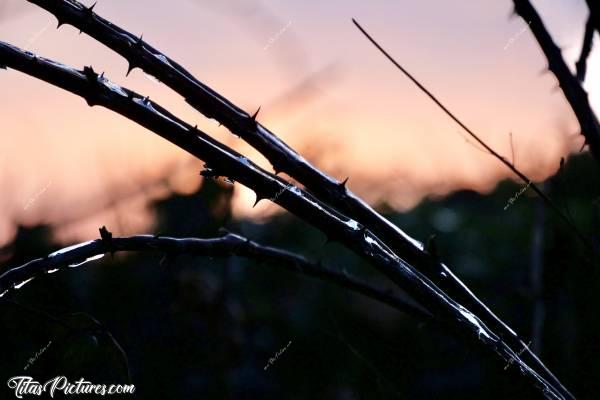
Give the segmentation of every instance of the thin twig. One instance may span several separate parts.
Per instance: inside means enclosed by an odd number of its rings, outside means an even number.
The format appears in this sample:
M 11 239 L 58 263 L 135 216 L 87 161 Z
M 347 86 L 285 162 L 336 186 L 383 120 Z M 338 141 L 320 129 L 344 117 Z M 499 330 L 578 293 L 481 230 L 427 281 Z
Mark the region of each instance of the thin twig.
M 531 247 L 531 264 L 530 269 L 531 293 L 533 297 L 532 318 L 531 349 L 536 355 L 541 356 L 543 345 L 543 337 L 545 314 L 544 272 L 544 243 L 545 237 L 544 233 L 545 221 L 545 208 L 541 202 L 536 202 Z M 547 190 L 551 181 L 547 181 L 544 186 Z
M 548 62 L 548 68 L 554 74 L 565 97 L 569 103 L 580 125 L 581 132 L 590 148 L 590 152 L 597 162 L 600 163 L 600 124 L 596 116 L 589 103 L 588 94 L 583 88 L 578 80 L 572 73 L 562 57 L 561 51 L 553 40 L 536 10 L 528 0 L 513 0 L 515 11 L 519 16 L 525 20 L 530 22 L 529 26 L 533 34 L 544 54 Z
M 498 153 L 488 145 L 476 134 L 469 128 L 445 106 L 437 98 L 403 67 L 384 49 L 377 43 L 355 19 L 351 19 L 356 26 L 367 39 L 390 61 L 441 109 L 466 132 L 482 146 L 494 157 L 500 161 L 521 179 L 525 183 L 531 186 L 532 190 L 565 222 L 586 247 L 593 252 L 593 247 L 589 239 L 582 234 L 577 227 L 548 196 L 523 173 L 504 157 Z
M 389 60 L 453 120 L 492 155 L 498 159 L 526 183 L 531 186 L 534 191 L 573 229 L 579 239 L 593 252 L 593 248 L 587 238 L 581 234 L 575 225 L 565 216 L 557 205 L 526 176 L 502 156 L 496 152 L 482 140 L 441 103 L 436 97 L 405 69 L 384 49 L 377 43 L 355 19 L 351 20 L 365 37 Z M 488 323 L 499 322 L 497 328 L 502 335 L 503 339 L 507 341 L 516 348 L 518 346 L 526 349 L 525 354 L 529 357 L 532 362 L 538 366 L 546 378 L 560 388 L 563 394 L 569 398 L 573 398 L 572 394 L 568 391 L 535 354 L 532 353 L 521 339 L 495 316 L 491 314 L 496 319 L 490 319 Z M 487 315 L 485 312 L 480 315 Z
M 593 41 L 594 29 L 592 17 L 590 16 L 587 21 L 585 28 L 584 37 L 582 43 L 582 47 L 579 59 L 576 63 L 576 73 L 577 79 L 582 83 L 585 79 L 587 68 L 587 60 L 591 52 Z

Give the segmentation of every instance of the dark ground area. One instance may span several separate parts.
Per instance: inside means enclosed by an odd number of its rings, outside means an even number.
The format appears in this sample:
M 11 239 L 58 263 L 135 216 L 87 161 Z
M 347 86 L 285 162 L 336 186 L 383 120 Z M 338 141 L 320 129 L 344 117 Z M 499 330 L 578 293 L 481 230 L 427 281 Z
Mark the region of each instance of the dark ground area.
M 512 370 L 456 338 L 380 304 L 319 281 L 240 258 L 204 258 L 183 256 L 164 259 L 161 253 L 106 256 L 100 261 L 38 279 L 0 301 L 0 382 L 17 375 L 31 375 L 41 380 L 58 375 L 83 377 L 95 383 L 135 383 L 137 390 L 135 398 L 154 399 L 507 399 L 531 398 Z M 410 235 L 422 241 L 435 233 L 438 253 L 454 272 L 500 316 L 527 340 L 534 340 L 545 363 L 579 399 L 597 399 L 600 392 L 599 339 L 600 277 L 580 243 L 549 209 L 540 213 L 540 202 L 529 189 L 505 211 L 506 204 L 523 186 L 504 181 L 489 196 L 461 191 L 441 200 L 427 200 L 411 212 L 388 216 Z M 348 270 L 383 287 L 393 287 L 364 262 L 338 244 L 326 244 L 325 236 L 292 216 L 282 215 L 265 224 L 231 220 L 227 212 L 215 212 L 230 196 L 231 187 L 209 182 L 192 196 L 174 196 L 155 205 L 159 223 L 154 233 L 170 236 L 214 237 L 221 226 L 262 243 L 297 251 L 334 268 Z M 571 158 L 562 172 L 549 183 L 549 192 L 587 236 L 598 238 L 600 209 L 598 201 L 599 175 L 589 155 Z M 1 271 L 55 250 L 48 227 L 21 229 L 14 243 L 2 251 L 11 257 L 1 265 Z M 532 257 L 536 250 L 533 239 L 535 229 L 544 231 L 539 254 L 543 255 L 543 290 L 537 294 L 532 288 Z M 544 318 L 539 334 L 533 333 L 535 314 Z M 25 372 L 29 359 L 51 342 L 49 346 Z M 0 398 L 13 398 L 13 393 L 3 383 Z

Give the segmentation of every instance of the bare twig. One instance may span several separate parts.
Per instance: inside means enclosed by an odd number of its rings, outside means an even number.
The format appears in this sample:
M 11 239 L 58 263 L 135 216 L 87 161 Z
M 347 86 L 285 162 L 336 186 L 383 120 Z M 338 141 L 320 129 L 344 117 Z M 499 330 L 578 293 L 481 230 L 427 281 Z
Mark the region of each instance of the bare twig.
M 580 233 L 576 226 L 569 220 L 555 203 L 526 176 L 511 163 L 485 143 L 447 108 L 426 88 L 394 59 L 390 54 L 377 43 L 355 19 L 351 20 L 365 37 L 389 60 L 454 121 L 493 156 L 499 160 L 512 171 L 537 193 L 544 202 L 549 206 L 571 227 L 578 237 L 589 249 L 594 251 L 588 239 Z M 520 347 L 525 349 L 525 355 L 530 358 L 531 362 L 537 365 L 547 379 L 555 384 L 567 398 L 573 397 L 570 393 L 541 361 L 513 331 L 504 324 L 491 312 L 487 313 L 482 311 L 480 315 L 489 318 L 485 320 L 494 326 L 501 334 L 502 338 L 512 344 L 515 348 Z M 462 301 L 468 302 L 469 305 L 473 304 L 473 309 L 480 310 L 476 307 L 480 304 L 485 307 L 481 302 L 476 303 L 472 303 L 472 297 L 466 296 L 461 292 L 452 290 L 450 292 Z
M 433 317 L 421 308 L 388 291 L 381 290 L 347 273 L 334 270 L 326 267 L 317 262 L 313 262 L 300 255 L 273 247 L 264 246 L 236 234 L 229 233 L 225 236 L 209 239 L 187 238 L 176 238 L 148 235 L 140 235 L 125 237 L 111 238 L 109 242 L 100 239 L 87 242 L 60 250 L 46 257 L 33 260 L 21 266 L 11 269 L 0 275 L 0 293 L 1 293 L 41 275 L 73 265 L 79 266 L 108 252 L 146 251 L 166 253 L 170 255 L 187 254 L 203 256 L 218 257 L 237 255 L 269 264 L 275 267 L 317 278 L 325 282 L 329 282 L 390 306 L 419 319 L 429 321 Z
M 586 0 L 590 13 L 590 19 L 593 26 L 597 33 L 600 35 L 600 2 L 599 4 L 597 0 Z
M 562 211 L 554 201 L 550 198 L 522 172 L 504 157 L 498 153 L 486 143 L 457 117 L 445 106 L 426 88 L 412 75 L 403 67 L 384 49 L 377 43 L 354 18 L 352 21 L 365 37 L 390 61 L 440 108 L 454 121 L 493 156 L 499 160 L 521 179 L 525 183 L 531 186 L 532 189 L 567 225 L 590 251 L 594 250 L 588 238 L 583 235 L 576 226 Z
M 588 95 L 577 79 L 571 72 L 564 60 L 559 49 L 546 29 L 543 22 L 533 6 L 528 0 L 513 0 L 515 11 L 519 16 L 525 20 L 530 22 L 529 26 L 548 61 L 548 68 L 556 77 L 566 99 L 573 110 L 581 128 L 581 132 L 590 148 L 591 153 L 598 163 L 600 163 L 600 125 L 596 116 L 589 103 Z
M 576 63 L 576 74 L 577 78 L 580 82 L 584 82 L 587 69 L 587 60 L 591 52 L 593 41 L 594 29 L 592 17 L 590 16 L 587 21 L 585 28 L 584 37 L 582 43 L 582 47 L 579 59 Z
M 533 296 L 531 345 L 532 351 L 540 357 L 543 346 L 543 336 L 544 324 L 546 309 L 545 311 L 544 274 L 544 244 L 545 208 L 541 202 L 537 202 L 535 208 L 534 222 L 532 235 L 530 275 L 532 296 Z M 550 184 L 549 181 L 544 184 L 546 190 Z
M 344 244 L 349 249 L 366 259 L 382 273 L 389 277 L 425 308 L 443 322 L 453 325 L 468 338 L 499 357 L 505 362 L 513 361 L 524 379 L 548 398 L 559 399 L 572 398 L 533 369 L 508 345 L 476 315 L 455 301 L 412 266 L 399 257 L 374 234 L 354 220 L 346 218 L 325 205 L 309 194 L 279 178 L 261 169 L 253 163 L 196 128 L 189 125 L 149 99 L 109 81 L 88 67 L 81 71 L 21 50 L 13 46 L 0 43 L 0 64 L 26 73 L 81 96 L 91 105 L 101 105 L 122 115 L 143 126 L 203 160 L 221 176 L 226 176 L 254 190 L 257 194 L 257 199 L 271 198 L 279 193 L 275 202 Z M 140 38 L 135 45 L 145 46 Z

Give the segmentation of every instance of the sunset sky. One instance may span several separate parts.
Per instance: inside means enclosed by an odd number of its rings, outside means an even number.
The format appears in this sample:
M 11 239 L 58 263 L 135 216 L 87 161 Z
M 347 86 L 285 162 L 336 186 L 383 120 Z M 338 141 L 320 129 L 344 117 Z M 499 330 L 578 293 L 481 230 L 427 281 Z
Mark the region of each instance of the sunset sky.
M 547 62 L 524 21 L 511 15 L 511 0 L 338 1 L 172 0 L 100 0 L 93 11 L 135 34 L 143 33 L 145 40 L 179 62 L 200 79 L 250 113 L 262 105 L 259 120 L 307 158 L 336 178 L 350 177 L 349 187 L 374 205 L 385 201 L 400 210 L 410 209 L 426 196 L 440 196 L 465 187 L 486 193 L 511 174 L 498 161 L 475 146 L 459 128 L 367 42 L 350 21 L 354 16 L 381 44 L 498 152 L 511 159 L 511 132 L 516 166 L 540 182 L 557 171 L 560 158 L 581 148 L 582 141 L 577 122 L 551 74 L 543 72 Z M 0 73 L 0 246 L 12 238 L 17 225 L 54 224 L 58 240 L 65 241 L 97 237 L 97 226 L 108 225 L 117 235 L 152 231 L 152 214 L 147 202 L 168 196 L 170 192 L 189 193 L 199 188 L 201 163 L 157 136 L 102 107 L 89 108 L 82 99 L 10 69 Z M 57 30 L 55 17 L 24 0 L 0 0 L 0 40 L 79 68 L 91 65 L 110 79 L 151 97 L 174 113 L 248 155 L 265 167 L 270 166 L 236 137 L 190 108 L 178 95 L 137 69 L 126 78 L 126 60 L 69 26 Z M 571 66 L 579 54 L 587 10 L 584 1 L 539 0 L 533 2 Z M 587 89 L 596 111 L 600 110 L 600 42 L 596 44 L 588 65 Z M 234 213 L 239 216 L 270 214 L 275 208 L 264 203 L 252 211 L 253 194 L 236 183 Z

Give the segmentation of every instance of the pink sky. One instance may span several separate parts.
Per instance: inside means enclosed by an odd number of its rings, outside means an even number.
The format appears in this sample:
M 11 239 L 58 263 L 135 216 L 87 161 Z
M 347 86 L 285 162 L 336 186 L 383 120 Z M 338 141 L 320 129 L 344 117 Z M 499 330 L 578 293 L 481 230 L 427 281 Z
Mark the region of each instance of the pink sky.
M 550 73 L 540 74 L 547 63 L 523 20 L 509 17 L 512 1 L 484 0 L 428 1 L 280 1 L 130 0 L 100 0 L 94 11 L 134 33 L 143 33 L 147 41 L 181 63 L 203 81 L 250 112 L 262 105 L 259 120 L 323 169 L 337 178 L 350 177 L 349 187 L 374 204 L 385 201 L 402 211 L 411 207 L 427 196 L 440 196 L 459 189 L 491 190 L 510 174 L 500 163 L 465 140 L 466 135 L 390 64 L 356 30 L 350 20 L 355 16 L 393 55 L 495 149 L 510 158 L 510 131 L 513 137 L 516 166 L 539 181 L 556 172 L 560 158 L 582 146 L 577 123 Z M 152 213 L 147 207 L 149 199 L 165 197 L 172 191 L 189 192 L 198 189 L 200 164 L 170 144 L 117 115 L 99 107 L 89 108 L 82 99 L 14 71 L 0 72 L 0 193 L 0 244 L 10 240 L 18 224 L 50 223 L 57 226 L 56 236 L 63 241 L 96 237 L 98 225 L 112 226 L 117 235 L 152 230 Z M 0 0 L 0 39 L 79 68 L 90 64 L 114 81 L 145 94 L 182 117 L 267 165 L 238 139 L 191 109 L 181 98 L 137 69 L 125 79 L 126 61 L 70 26 L 55 30 L 55 18 L 24 0 Z M 586 11 L 584 1 L 547 0 L 534 2 L 570 63 L 579 53 Z M 253 194 L 236 184 L 234 210 L 237 216 L 270 214 L 276 206 L 262 205 L 251 211 Z M 587 87 L 596 110 L 600 109 L 600 52 L 595 50 L 589 62 Z

